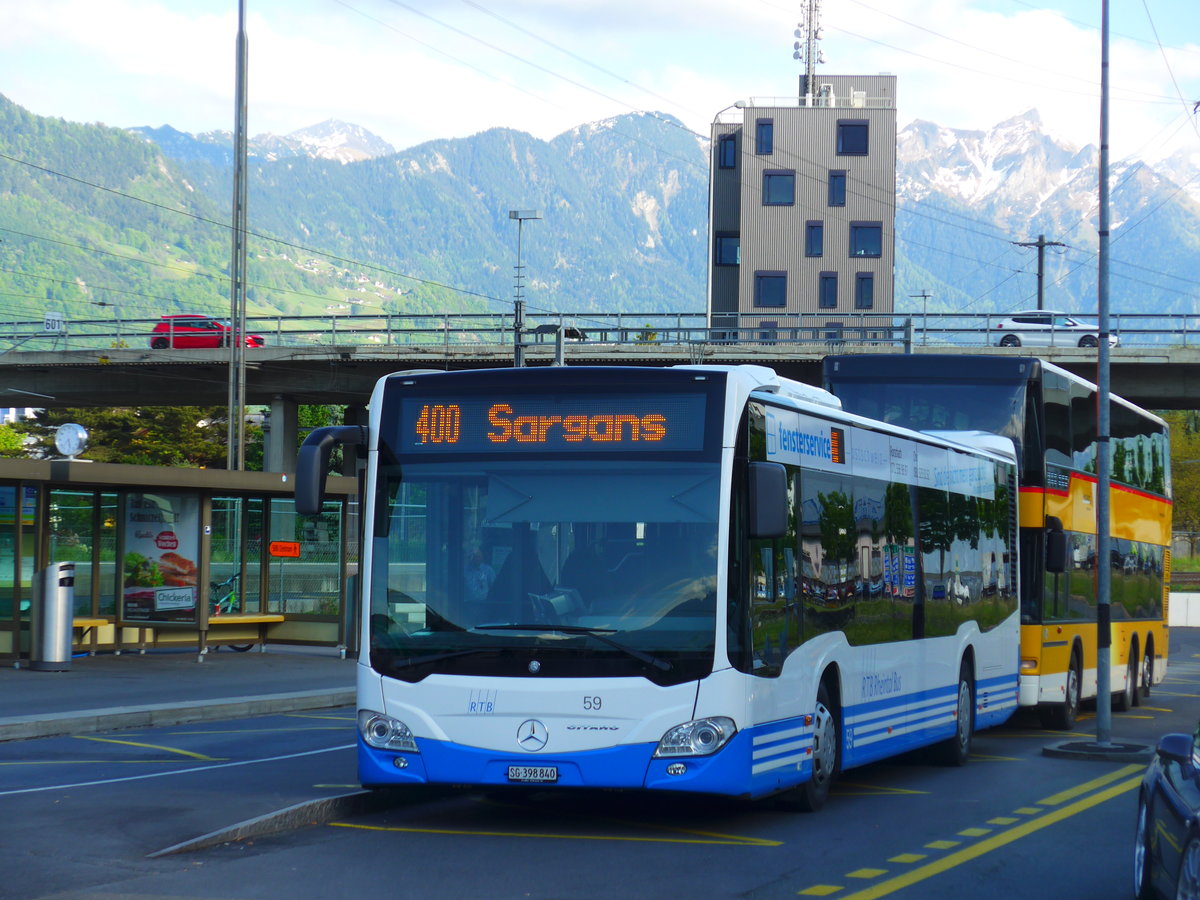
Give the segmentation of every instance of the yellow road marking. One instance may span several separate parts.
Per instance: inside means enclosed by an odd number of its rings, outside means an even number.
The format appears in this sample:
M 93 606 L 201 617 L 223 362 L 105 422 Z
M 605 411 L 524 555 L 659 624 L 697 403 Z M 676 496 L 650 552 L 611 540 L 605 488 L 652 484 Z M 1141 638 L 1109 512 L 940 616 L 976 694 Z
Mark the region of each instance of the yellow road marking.
M 204 761 L 225 761 L 221 758 L 216 758 L 190 751 L 164 746 L 145 743 L 82 735 L 75 735 L 76 739 L 136 747 L 177 754 Z
M 1144 766 L 1128 765 L 1120 769 L 1044 799 L 1038 802 L 1042 805 L 1056 805 L 1072 798 L 1099 788 L 1111 783 L 1134 772 L 1144 772 Z
M 989 762 L 998 761 L 1019 761 L 1019 758 L 1000 756 L 994 755 L 972 754 L 970 758 L 973 761 Z
M 816 885 L 797 892 L 803 896 L 828 896 L 844 889 L 840 886 L 828 885 Z
M 940 840 L 935 840 L 924 845 L 926 848 L 943 850 L 952 848 L 960 845 L 962 843 L 958 841 Z
M 997 817 L 992 819 L 988 820 L 987 824 L 999 826 L 1015 824 L 1014 823 L 1020 820 L 1014 817 Z
M 977 827 L 971 827 L 959 831 L 957 834 L 964 837 L 979 837 L 991 833 L 992 829 L 981 828 Z
M 601 835 L 495 831 L 388 826 L 374 826 L 343 822 L 330 822 L 329 826 L 383 832 L 433 834 L 460 836 L 533 838 L 574 840 L 583 840 L 648 843 L 711 844 L 743 846 L 773 847 L 781 846 L 783 842 L 759 838 L 722 835 L 715 834 L 708 837 L 689 838 L 618 835 Z M 691 832 L 697 835 L 705 835 L 705 832 Z
M 845 876 L 849 878 L 866 879 L 872 879 L 887 874 L 887 870 L 871 868 L 864 868 L 849 873 Z
M 1021 807 L 1013 811 L 1017 815 L 1027 816 L 1035 815 L 1043 811 L 1038 807 Z
M 1162 713 L 1170 713 L 1174 711 L 1173 709 L 1142 706 L 1141 708 L 1146 711 Z
M 889 862 L 905 864 L 910 864 L 927 858 L 926 854 L 905 853 L 889 858 Z
M 930 792 L 909 789 L 881 786 L 851 782 L 834 781 L 834 793 L 840 796 L 904 795 L 925 795 Z
M 1141 774 L 1087 797 L 974 844 L 918 868 L 894 877 L 848 896 L 844 900 L 874 900 L 910 886 L 995 850 L 1092 807 L 1137 788 L 1141 781 Z

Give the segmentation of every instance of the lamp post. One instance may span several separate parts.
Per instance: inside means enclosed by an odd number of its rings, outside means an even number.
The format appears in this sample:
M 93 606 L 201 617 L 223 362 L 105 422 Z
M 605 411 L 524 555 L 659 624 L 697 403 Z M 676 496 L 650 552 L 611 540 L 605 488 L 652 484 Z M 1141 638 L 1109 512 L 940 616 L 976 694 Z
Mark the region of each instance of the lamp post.
M 247 191 L 247 86 L 248 44 L 245 27 L 245 0 L 238 0 L 238 30 L 236 44 L 235 122 L 234 139 L 234 173 L 232 219 L 230 332 L 230 349 L 228 399 L 227 470 L 244 470 L 245 452 L 246 363 L 245 359 Z
M 537 220 L 543 218 L 540 210 L 509 210 L 509 218 L 518 221 L 517 262 L 515 268 L 514 325 L 514 367 L 523 367 L 525 363 L 524 356 L 524 343 L 523 339 L 524 325 L 523 275 L 522 254 L 523 224 L 525 220 Z

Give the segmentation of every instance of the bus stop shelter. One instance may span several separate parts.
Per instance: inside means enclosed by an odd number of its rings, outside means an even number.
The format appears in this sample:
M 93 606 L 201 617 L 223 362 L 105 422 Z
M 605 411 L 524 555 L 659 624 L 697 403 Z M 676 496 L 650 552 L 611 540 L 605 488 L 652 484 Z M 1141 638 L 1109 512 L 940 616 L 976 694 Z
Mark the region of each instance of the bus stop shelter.
M 63 562 L 75 564 L 69 616 L 72 653 L 143 651 L 154 647 L 194 646 L 202 659 L 208 647 L 222 644 L 244 649 L 269 642 L 331 646 L 357 652 L 347 579 L 357 572 L 357 480 L 349 477 L 329 477 L 324 511 L 314 518 L 295 515 L 290 474 L 105 464 L 74 460 L 0 460 L 0 663 L 17 663 L 37 653 L 30 631 L 42 601 L 39 575 Z

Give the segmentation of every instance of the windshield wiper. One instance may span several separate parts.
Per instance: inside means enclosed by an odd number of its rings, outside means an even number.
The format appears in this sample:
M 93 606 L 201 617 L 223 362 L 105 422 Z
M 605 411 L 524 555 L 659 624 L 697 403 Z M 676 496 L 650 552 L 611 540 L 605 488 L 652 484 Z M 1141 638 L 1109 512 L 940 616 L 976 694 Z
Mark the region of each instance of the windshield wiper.
M 413 656 L 401 657 L 400 652 L 394 648 L 373 648 L 377 651 L 389 652 L 395 654 L 391 661 L 395 667 L 409 667 L 438 662 L 449 659 L 492 651 L 496 648 L 484 647 L 430 654 L 421 656 Z
M 615 633 L 615 629 L 601 629 L 579 626 L 540 623 L 532 624 L 506 623 L 508 624 L 481 624 L 473 626 L 474 630 L 494 630 L 551 631 L 565 634 L 589 636 L 661 671 L 670 671 L 673 667 L 669 661 L 621 643 L 608 636 Z

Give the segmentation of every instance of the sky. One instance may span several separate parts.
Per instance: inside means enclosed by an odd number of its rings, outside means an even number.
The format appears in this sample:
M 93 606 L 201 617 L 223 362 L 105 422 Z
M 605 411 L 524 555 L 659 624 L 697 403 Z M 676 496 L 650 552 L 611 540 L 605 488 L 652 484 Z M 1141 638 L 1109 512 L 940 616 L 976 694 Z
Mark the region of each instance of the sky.
M 803 66 L 792 58 L 795 29 L 808 0 L 245 0 L 249 46 L 249 132 L 282 135 L 332 118 L 360 125 L 402 150 L 431 139 L 467 136 L 494 127 L 510 127 L 547 139 L 582 123 L 639 110 L 668 112 L 704 136 L 716 112 L 740 100 L 795 96 Z M 900 125 L 919 119 L 958 129 L 986 130 L 1013 116 L 1037 108 L 1047 133 L 1076 147 L 1100 143 L 1100 0 L 819 0 L 824 63 L 816 74 L 896 74 Z M 238 0 L 1 0 L 0 93 L 35 114 L 122 127 L 168 125 L 192 133 L 232 129 Z M 1110 0 L 1110 146 L 1114 161 L 1131 155 L 1152 161 L 1177 150 L 1200 153 L 1200 19 L 1193 0 Z

